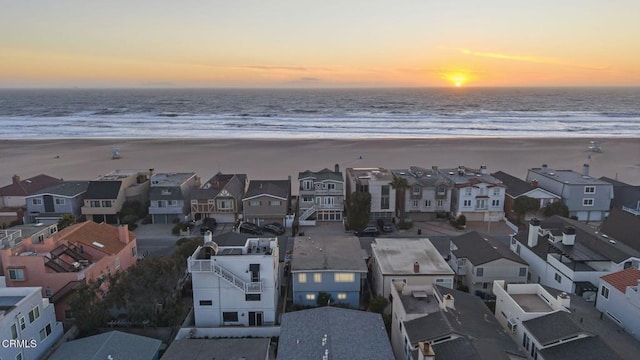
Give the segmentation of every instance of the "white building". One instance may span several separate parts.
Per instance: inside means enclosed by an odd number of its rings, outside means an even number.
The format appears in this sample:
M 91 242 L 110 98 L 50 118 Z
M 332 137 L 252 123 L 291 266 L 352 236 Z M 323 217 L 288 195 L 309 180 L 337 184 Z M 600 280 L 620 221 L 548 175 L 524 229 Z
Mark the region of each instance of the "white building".
M 601 277 L 600 286 L 596 303 L 596 308 L 600 311 L 605 314 L 637 339 L 640 340 L 640 270 L 633 268 L 629 268 L 624 270 Z
M 375 294 L 388 297 L 393 283 L 400 283 L 411 286 L 424 285 L 438 285 L 448 288 L 453 288 L 454 272 L 431 242 L 425 238 L 419 239 L 397 238 L 376 238 L 371 245 L 372 250 L 371 265 L 374 290 Z
M 473 169 L 461 166 L 455 169 L 446 169 L 440 170 L 441 174 L 453 182 L 453 191 L 451 199 L 451 213 L 456 217 L 464 214 L 468 221 L 501 221 L 504 217 L 505 185 L 498 179 L 490 175 L 485 165 L 477 169 Z
M 19 360 L 37 360 L 47 353 L 63 334 L 63 327 L 61 323 L 56 322 L 54 306 L 46 298 L 42 298 L 40 287 L 0 287 L 0 359 Z
M 277 238 L 251 238 L 246 234 L 230 233 L 223 234 L 212 240 L 211 233 L 206 233 L 204 245 L 197 248 L 187 261 L 188 269 L 192 276 L 195 324 L 196 327 L 243 326 L 265 326 L 275 324 L 279 284 L 278 279 L 279 250 Z
M 346 168 L 346 198 L 348 202 L 352 192 L 368 192 L 371 196 L 370 215 L 370 219 L 386 218 L 390 219 L 394 216 L 395 210 L 396 190 L 392 188 L 390 184 L 393 180 L 393 175 L 387 168 Z

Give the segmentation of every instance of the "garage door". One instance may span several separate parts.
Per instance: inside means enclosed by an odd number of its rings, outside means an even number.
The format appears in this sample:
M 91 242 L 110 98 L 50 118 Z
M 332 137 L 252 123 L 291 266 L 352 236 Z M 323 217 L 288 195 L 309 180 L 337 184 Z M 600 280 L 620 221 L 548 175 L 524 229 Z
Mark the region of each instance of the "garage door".
M 587 211 L 578 211 L 576 214 L 578 220 L 583 221 L 587 221 L 588 219 L 589 212 Z
M 236 219 L 234 213 L 229 213 L 227 214 L 216 214 L 211 217 L 214 217 L 218 223 L 234 223 Z

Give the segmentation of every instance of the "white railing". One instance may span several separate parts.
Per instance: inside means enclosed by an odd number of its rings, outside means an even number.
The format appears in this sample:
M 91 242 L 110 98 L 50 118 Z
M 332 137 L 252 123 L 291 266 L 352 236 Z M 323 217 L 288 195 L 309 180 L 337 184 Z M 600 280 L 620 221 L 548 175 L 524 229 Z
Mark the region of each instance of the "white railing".
M 300 215 L 299 220 L 305 220 L 309 218 L 316 210 L 316 206 L 314 205 L 313 205 L 311 207 L 307 209 Z
M 626 211 L 637 216 L 639 216 L 640 214 L 640 204 L 635 208 L 633 208 L 624 206 L 622 207 L 623 211 Z
M 188 272 L 212 272 L 221 278 L 248 294 L 253 293 L 262 293 L 262 282 L 249 282 L 245 281 L 227 269 L 209 260 L 201 260 L 189 259 L 188 266 Z

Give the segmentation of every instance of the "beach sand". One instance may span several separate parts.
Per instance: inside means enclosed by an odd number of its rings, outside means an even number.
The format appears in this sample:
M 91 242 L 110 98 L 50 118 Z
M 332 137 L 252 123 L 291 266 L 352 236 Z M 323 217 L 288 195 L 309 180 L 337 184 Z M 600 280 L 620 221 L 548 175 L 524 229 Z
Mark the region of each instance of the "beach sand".
M 91 180 L 116 169 L 154 169 L 158 172 L 194 172 L 205 181 L 219 171 L 226 173 L 247 173 L 250 179 L 286 179 L 289 175 L 296 181 L 298 172 L 306 170 L 319 170 L 325 167 L 332 169 L 338 163 L 343 171 L 347 167 L 382 167 L 394 169 L 412 166 L 451 168 L 461 165 L 474 168 L 486 164 L 490 172 L 503 171 L 524 179 L 528 169 L 546 164 L 553 169 L 571 169 L 580 172 L 584 163 L 590 164 L 590 175 L 595 177 L 606 176 L 640 186 L 640 139 L 601 139 L 602 153 L 588 152 L 589 139 L 551 139 L 455 138 L 451 139 L 333 140 L 244 140 L 222 139 L 98 139 L 48 140 L 0 140 L 0 187 L 9 184 L 14 173 L 24 179 L 41 173 L 69 180 Z M 113 146 L 118 146 L 122 159 L 111 160 Z

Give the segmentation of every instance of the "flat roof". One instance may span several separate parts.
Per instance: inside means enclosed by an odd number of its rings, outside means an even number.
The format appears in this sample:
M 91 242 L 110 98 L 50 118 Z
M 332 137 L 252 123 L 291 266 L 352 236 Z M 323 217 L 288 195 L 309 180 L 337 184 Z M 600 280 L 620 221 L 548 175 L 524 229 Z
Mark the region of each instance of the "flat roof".
M 359 272 L 367 272 L 368 268 L 365 262 L 366 254 L 360 245 L 358 238 L 354 236 L 299 236 L 294 239 L 294 245 L 292 254 L 291 271 L 322 270 L 347 270 Z
M 47 229 L 52 225 L 57 224 L 57 220 L 46 220 L 38 223 L 24 224 L 14 226 L 5 230 L 20 230 L 22 239 L 30 237 L 38 233 Z
M 162 357 L 163 360 L 185 360 L 183 359 L 198 360 L 225 359 L 263 360 L 268 356 L 270 345 L 270 338 L 238 338 L 236 339 L 185 339 L 173 341 Z
M 575 184 L 580 185 L 580 184 L 589 185 L 608 185 L 612 187 L 614 186 L 609 183 L 601 179 L 594 178 L 588 175 L 584 177 L 582 174 L 572 170 L 556 170 L 549 168 L 532 168 L 528 170 L 544 177 L 571 184 Z
M 195 172 L 189 172 L 187 173 L 158 173 L 154 174 L 151 178 L 151 186 L 179 186 L 191 178 L 195 176 Z
M 412 294 L 400 294 L 399 297 L 405 310 L 406 314 L 428 314 L 436 312 L 440 310 L 438 302 L 436 298 L 432 295 L 426 293 L 426 291 L 412 291 Z
M 550 312 L 555 311 L 547 303 L 536 294 L 509 294 L 514 301 L 526 312 Z
M 372 249 L 372 253 L 380 267 L 382 274 L 387 275 L 399 274 L 406 275 L 454 275 L 454 271 L 450 267 L 432 243 L 426 238 L 413 239 L 409 238 L 376 238 L 374 243 L 371 244 Z M 419 265 L 419 271 L 414 273 L 414 265 L 417 261 Z

